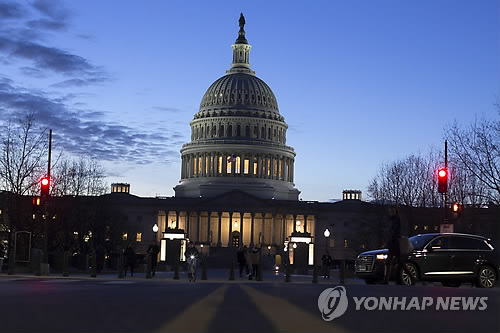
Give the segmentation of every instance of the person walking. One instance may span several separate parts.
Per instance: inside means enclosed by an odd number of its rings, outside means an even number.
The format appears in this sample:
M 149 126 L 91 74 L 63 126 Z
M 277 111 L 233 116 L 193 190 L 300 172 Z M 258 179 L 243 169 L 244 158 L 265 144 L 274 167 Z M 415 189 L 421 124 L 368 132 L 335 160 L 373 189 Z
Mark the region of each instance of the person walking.
M 149 247 L 147 251 L 147 252 L 151 257 L 151 263 L 152 275 L 154 278 L 156 271 L 158 259 L 158 255 L 160 251 L 160 248 L 158 244 L 157 240 L 153 240 L 153 242 Z
M 124 271 L 124 274 L 126 277 L 127 273 L 129 267 L 130 271 L 132 277 L 134 273 L 134 269 L 136 261 L 136 254 L 134 250 L 131 245 L 128 245 L 124 252 L 126 263 Z
M 239 266 L 239 276 L 242 277 L 243 275 L 243 271 L 245 268 L 247 276 L 249 273 L 249 269 L 248 269 L 246 256 L 247 248 L 248 247 L 244 246 L 238 250 L 237 255 L 237 259 Z
M 252 267 L 252 277 L 253 275 L 256 279 L 257 277 L 258 271 L 260 263 L 260 250 L 256 247 L 254 247 L 252 251 L 251 257 Z
M 328 278 L 329 280 L 330 276 L 330 269 L 332 261 L 332 258 L 328 252 L 326 252 L 322 257 L 323 274 L 323 278 L 325 279 Z
M 411 286 L 415 284 L 415 276 L 408 270 L 401 252 L 401 222 L 398 211 L 395 207 L 390 207 L 388 211 L 390 223 L 389 236 L 386 246 L 388 250 L 387 260 L 386 258 L 383 284 L 387 284 L 393 273 L 396 269 L 397 278 L 396 279 L 397 283 L 401 283 L 401 276 L 403 271 L 409 277 Z

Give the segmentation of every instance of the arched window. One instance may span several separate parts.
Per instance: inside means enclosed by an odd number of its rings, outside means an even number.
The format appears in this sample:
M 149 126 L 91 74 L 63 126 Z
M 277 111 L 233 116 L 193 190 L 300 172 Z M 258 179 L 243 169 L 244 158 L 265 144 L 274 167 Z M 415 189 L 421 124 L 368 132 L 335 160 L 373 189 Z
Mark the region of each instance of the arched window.
M 208 138 L 210 138 L 210 134 L 211 134 L 210 130 L 210 126 L 207 126 L 207 128 L 206 133 Z
M 250 127 L 247 125 L 245 129 L 245 135 L 246 137 L 250 137 Z
M 201 127 L 201 132 L 200 139 L 204 137 L 204 129 L 205 128 Z
M 224 137 L 224 125 L 220 125 L 219 130 L 219 137 Z
M 256 126 L 254 126 L 253 137 L 258 138 L 258 127 Z
M 229 124 L 228 129 L 227 137 L 232 137 L 232 125 L 230 125 Z
M 195 138 L 196 140 L 199 139 L 199 129 L 200 128 L 196 127 L 195 132 Z
M 271 137 L 271 128 L 268 128 L 268 134 L 267 139 L 269 139 L 270 141 Z
M 236 136 L 239 137 L 241 136 L 241 126 L 239 125 L 237 125 L 237 131 Z
M 263 126 L 261 129 L 261 138 L 264 139 L 265 139 L 265 129 Z

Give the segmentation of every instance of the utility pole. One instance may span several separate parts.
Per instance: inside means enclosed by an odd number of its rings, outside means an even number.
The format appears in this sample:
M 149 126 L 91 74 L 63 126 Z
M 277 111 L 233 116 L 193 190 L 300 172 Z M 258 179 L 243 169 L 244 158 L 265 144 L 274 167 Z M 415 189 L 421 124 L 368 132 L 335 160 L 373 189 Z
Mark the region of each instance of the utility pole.
M 48 250 L 49 218 L 48 213 L 49 211 L 48 206 L 50 199 L 50 184 L 51 180 L 50 176 L 51 168 L 51 149 L 52 133 L 52 129 L 50 129 L 49 134 L 49 139 L 48 162 L 48 168 L 47 173 L 48 185 L 48 194 L 45 198 L 43 203 L 44 215 L 44 254 L 43 261 L 40 268 L 41 275 L 49 275 L 49 257 Z
M 448 185 L 446 191 L 444 194 L 444 210 L 445 208 L 444 223 L 447 224 L 448 222 Z M 449 177 L 448 167 L 447 150 L 447 140 L 445 140 L 445 167 L 447 174 L 447 180 Z

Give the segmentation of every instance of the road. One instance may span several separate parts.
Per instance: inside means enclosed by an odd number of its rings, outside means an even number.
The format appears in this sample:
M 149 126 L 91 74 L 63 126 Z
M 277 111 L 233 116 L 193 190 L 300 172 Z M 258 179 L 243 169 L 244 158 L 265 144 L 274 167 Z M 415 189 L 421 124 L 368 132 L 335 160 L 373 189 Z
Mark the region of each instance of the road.
M 318 297 L 324 290 L 338 285 L 321 279 L 319 284 L 313 284 L 303 279 L 287 284 L 281 279 L 261 282 L 244 280 L 228 281 L 198 281 L 192 284 L 185 280 L 177 281 L 160 277 L 150 280 L 139 278 L 121 280 L 111 277 L 94 279 L 79 277 L 60 278 L 56 277 L 26 277 L 0 275 L 0 332 L 73 332 L 107 332 L 111 331 L 130 332 L 455 332 L 500 332 L 500 287 L 486 290 L 466 286 L 459 288 L 448 288 L 432 285 L 408 287 L 393 285 L 365 285 L 351 280 L 344 285 L 349 304 L 345 313 L 331 321 L 324 321 L 318 307 Z M 424 310 L 368 310 L 361 306 L 357 311 L 355 297 L 387 297 L 406 297 L 407 303 L 414 296 L 420 303 L 426 296 L 436 303 L 438 297 L 485 297 L 486 308 L 482 310 L 436 310 L 435 303 Z

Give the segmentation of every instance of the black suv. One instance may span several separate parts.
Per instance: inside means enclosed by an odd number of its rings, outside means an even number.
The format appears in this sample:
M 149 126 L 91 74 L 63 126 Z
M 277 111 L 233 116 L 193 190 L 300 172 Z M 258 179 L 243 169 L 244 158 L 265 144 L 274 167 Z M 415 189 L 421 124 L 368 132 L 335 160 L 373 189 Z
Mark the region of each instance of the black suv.
M 428 234 L 421 234 L 408 238 L 414 248 L 405 259 L 406 264 L 410 271 L 418 280 L 433 281 L 441 282 L 444 286 L 457 287 L 463 282 L 471 282 L 482 288 L 492 288 L 499 276 L 499 253 L 493 246 L 490 239 L 474 235 L 454 233 L 430 233 Z M 356 259 L 355 268 L 355 275 L 363 279 L 369 284 L 383 280 L 385 260 L 387 256 L 387 249 L 362 252 Z M 399 270 L 401 284 L 410 284 L 411 280 L 403 270 Z

